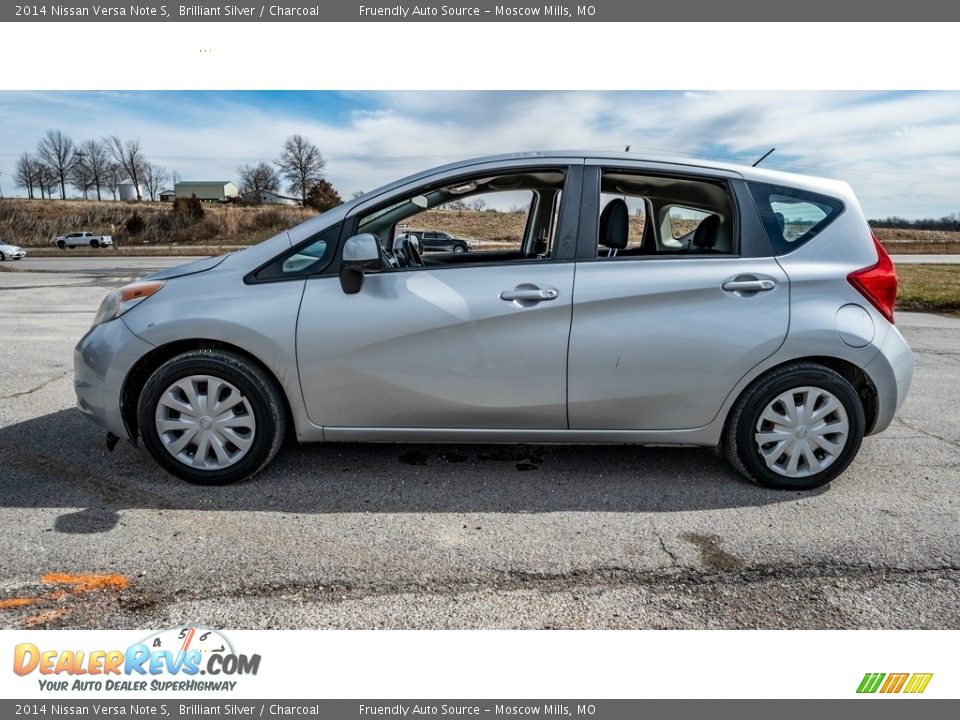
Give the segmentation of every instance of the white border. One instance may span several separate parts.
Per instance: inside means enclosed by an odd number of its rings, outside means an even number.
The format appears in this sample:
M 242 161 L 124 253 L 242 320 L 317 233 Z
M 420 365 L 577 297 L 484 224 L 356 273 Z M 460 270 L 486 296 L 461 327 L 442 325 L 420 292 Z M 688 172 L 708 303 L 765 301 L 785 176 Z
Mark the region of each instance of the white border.
M 237 653 L 262 655 L 259 674 L 241 679 L 234 693 L 193 693 L 191 697 L 215 699 L 246 698 L 516 698 L 599 699 L 622 698 L 853 698 L 865 672 L 933 672 L 934 676 L 922 698 L 960 698 L 956 654 L 960 631 L 350 631 L 313 631 L 226 631 Z M 1 631 L 0 662 L 4 667 L 2 697 L 185 697 L 186 693 L 40 693 L 37 673 L 19 678 L 11 672 L 15 644 L 28 641 L 43 650 L 122 650 L 144 638 L 146 631 Z
M 77 23 L 1 23 L 4 41 L 0 44 L 1 90 L 102 89 L 329 89 L 333 90 L 574 89 L 689 89 L 752 90 L 957 89 L 957 23 L 339 23 Z

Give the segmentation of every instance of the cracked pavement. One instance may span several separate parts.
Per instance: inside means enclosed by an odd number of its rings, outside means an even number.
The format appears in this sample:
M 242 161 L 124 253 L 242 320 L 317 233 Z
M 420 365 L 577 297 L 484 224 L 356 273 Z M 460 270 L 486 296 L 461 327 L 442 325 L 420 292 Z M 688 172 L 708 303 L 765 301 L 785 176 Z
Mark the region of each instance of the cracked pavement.
M 867 440 L 851 468 L 828 488 L 806 493 L 768 491 L 745 483 L 712 450 L 626 447 L 318 445 L 285 448 L 271 467 L 254 480 L 223 488 L 192 487 L 162 473 L 145 452 L 122 442 L 109 454 L 101 431 L 72 408 L 72 347 L 86 330 L 104 293 L 137 273 L 134 266 L 121 272 L 0 273 L 0 354 L 0 542 L 0 622 L 4 627 L 157 628 L 187 622 L 233 628 L 960 628 L 960 320 L 902 312 L 897 322 L 916 352 L 917 371 L 912 394 L 889 430 Z M 100 574 L 125 580 L 79 592 L 66 592 L 49 579 L 51 573 Z

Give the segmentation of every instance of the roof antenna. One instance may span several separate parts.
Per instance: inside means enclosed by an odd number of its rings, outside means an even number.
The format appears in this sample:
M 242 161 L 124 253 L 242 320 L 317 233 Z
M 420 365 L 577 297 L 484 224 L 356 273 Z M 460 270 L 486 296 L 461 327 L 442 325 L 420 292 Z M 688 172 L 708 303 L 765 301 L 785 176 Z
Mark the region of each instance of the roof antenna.
M 631 147 L 628 143 L 628 145 L 626 145 L 624 153 L 625 152 L 629 152 Z
M 774 152 L 776 148 L 773 147 L 755 162 L 752 164 L 752 168 L 757 166 Z

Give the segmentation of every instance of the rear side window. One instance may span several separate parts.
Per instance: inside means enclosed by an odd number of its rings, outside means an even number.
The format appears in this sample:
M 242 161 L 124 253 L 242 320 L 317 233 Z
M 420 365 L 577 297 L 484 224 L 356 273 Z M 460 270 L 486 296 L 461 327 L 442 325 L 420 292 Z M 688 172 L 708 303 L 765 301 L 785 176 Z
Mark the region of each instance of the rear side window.
M 750 182 L 749 186 L 765 229 L 776 254 L 780 255 L 788 253 L 806 243 L 831 224 L 843 210 L 842 202 L 832 197 L 787 187 L 768 184 Z

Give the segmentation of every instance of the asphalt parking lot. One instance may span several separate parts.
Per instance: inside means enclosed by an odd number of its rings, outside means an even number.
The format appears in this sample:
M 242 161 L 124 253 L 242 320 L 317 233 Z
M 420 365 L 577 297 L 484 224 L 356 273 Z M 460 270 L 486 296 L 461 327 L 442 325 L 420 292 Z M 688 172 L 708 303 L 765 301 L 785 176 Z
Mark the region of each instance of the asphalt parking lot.
M 156 264 L 130 258 L 121 267 L 89 264 L 48 272 L 0 272 L 0 624 L 4 627 L 163 627 L 185 622 L 232 628 L 960 628 L 960 320 L 902 312 L 897 322 L 916 352 L 917 371 L 912 394 L 889 431 L 866 440 L 856 462 L 832 487 L 805 493 L 767 491 L 744 482 L 711 450 L 616 447 L 321 445 L 285 448 L 271 467 L 252 481 L 221 488 L 192 487 L 162 473 L 145 452 L 122 443 L 108 453 L 101 431 L 73 409 L 72 348 L 87 328 L 103 294 Z

